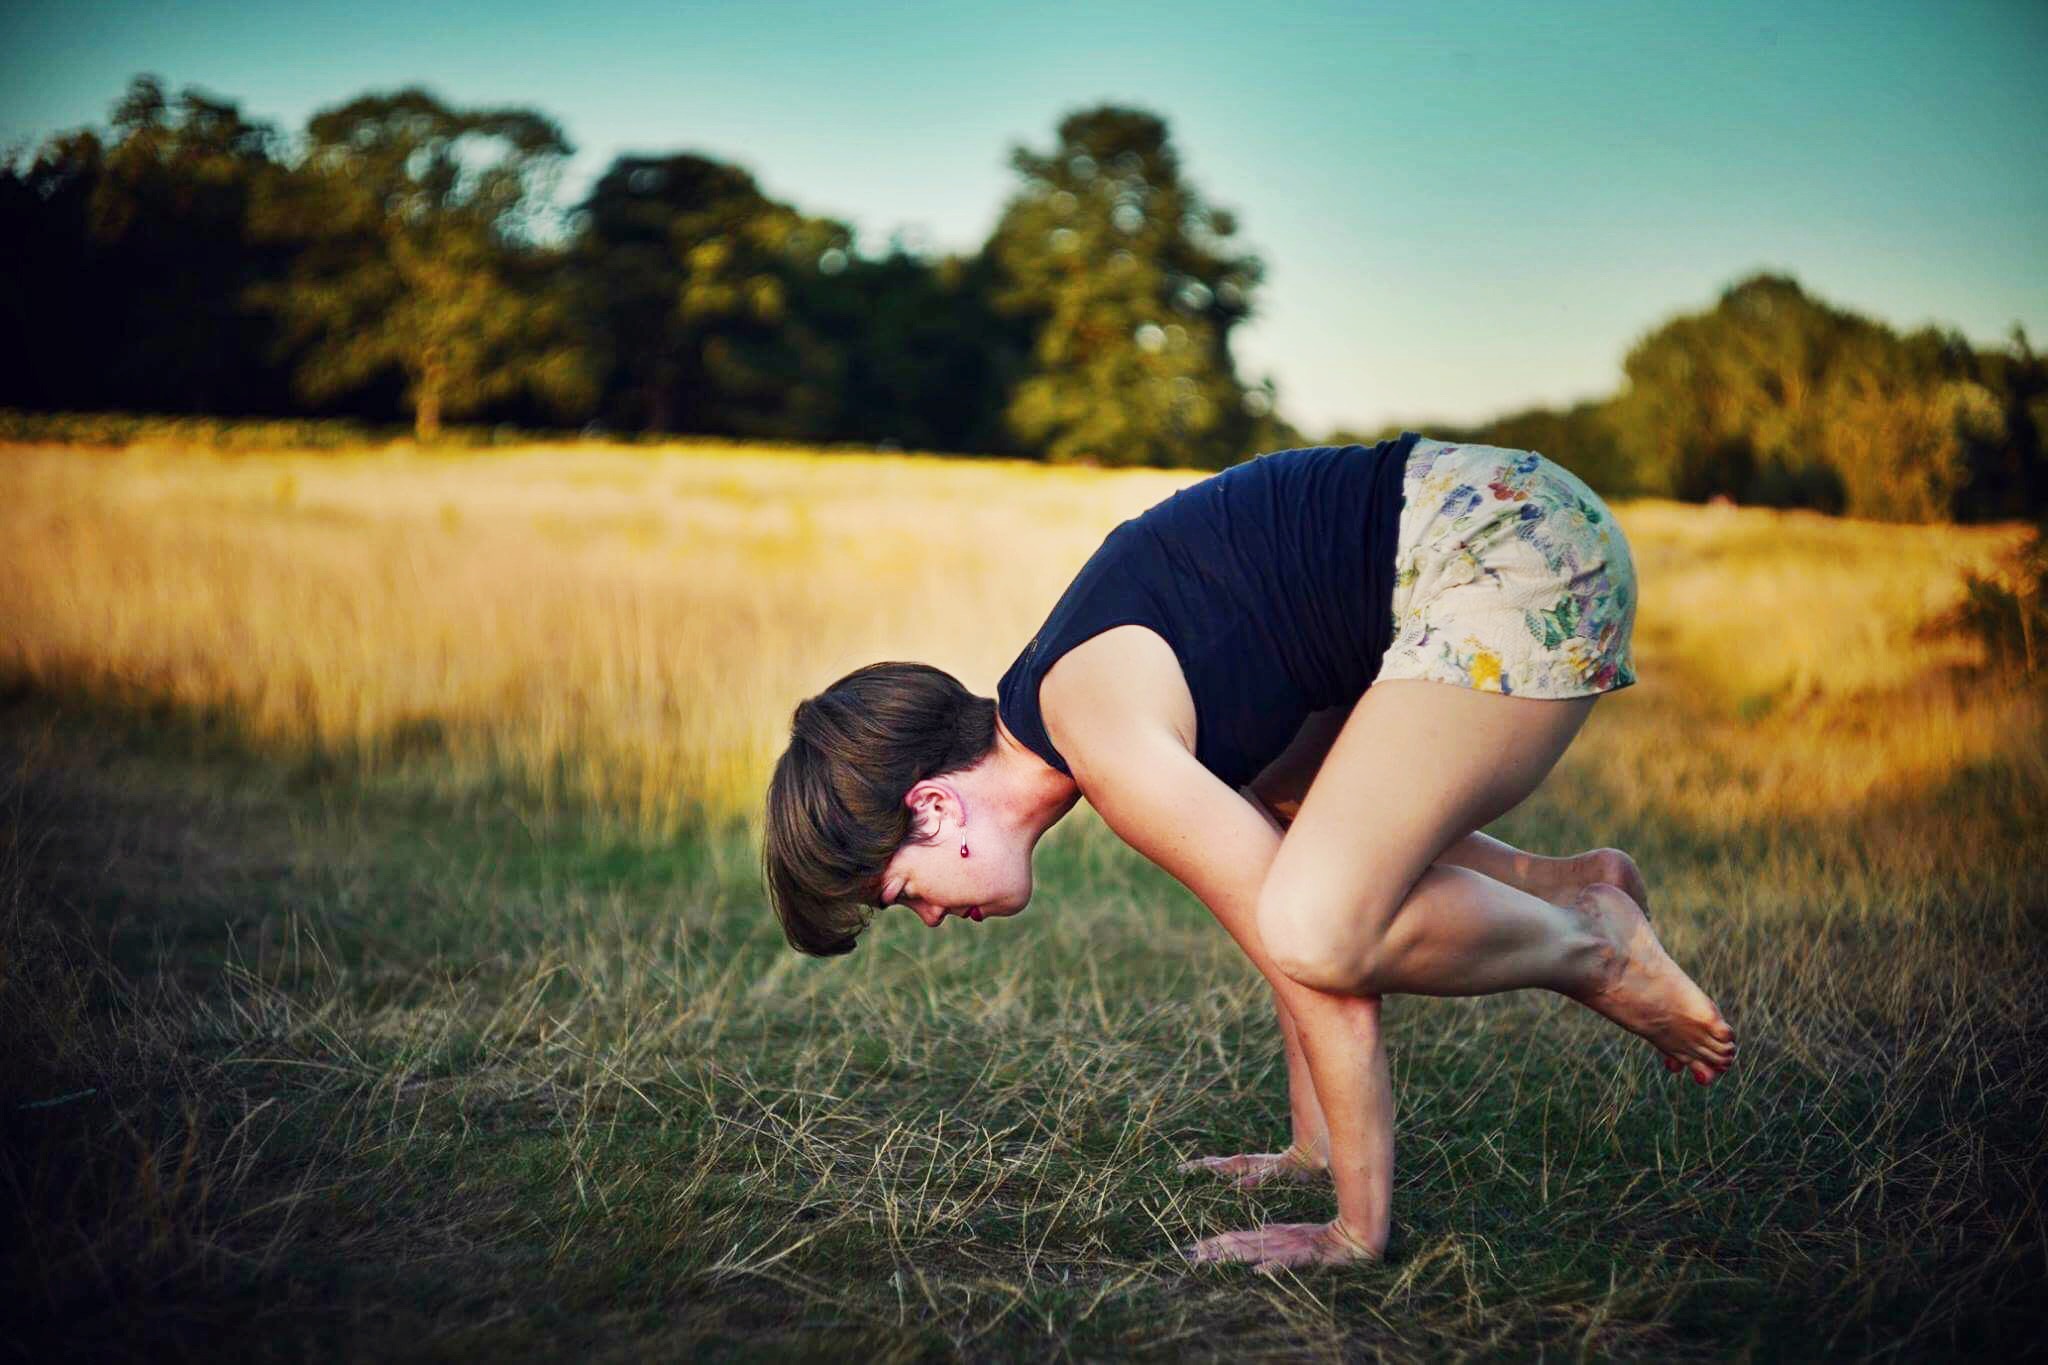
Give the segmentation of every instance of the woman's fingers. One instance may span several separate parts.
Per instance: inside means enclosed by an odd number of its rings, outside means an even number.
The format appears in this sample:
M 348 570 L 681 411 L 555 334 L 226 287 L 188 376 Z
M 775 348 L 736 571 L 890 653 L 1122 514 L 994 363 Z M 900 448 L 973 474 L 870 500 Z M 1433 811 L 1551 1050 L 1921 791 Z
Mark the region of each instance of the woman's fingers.
M 1200 1157 L 1179 1163 L 1176 1170 L 1186 1174 L 1206 1173 L 1228 1180 L 1239 1188 L 1255 1188 L 1277 1178 L 1310 1181 L 1321 1176 L 1321 1168 L 1287 1152 Z
M 1296 1240 L 1292 1234 L 1305 1225 L 1270 1225 L 1262 1228 L 1217 1234 L 1201 1240 L 1190 1250 L 1189 1259 L 1196 1264 L 1227 1262 L 1285 1260 L 1296 1247 Z
M 1338 1264 L 1373 1258 L 1368 1253 L 1332 1234 L 1329 1224 L 1274 1224 L 1251 1230 L 1229 1232 L 1205 1238 L 1182 1253 L 1190 1263 L 1251 1262 L 1256 1270 L 1269 1273 L 1280 1268 L 1326 1263 Z

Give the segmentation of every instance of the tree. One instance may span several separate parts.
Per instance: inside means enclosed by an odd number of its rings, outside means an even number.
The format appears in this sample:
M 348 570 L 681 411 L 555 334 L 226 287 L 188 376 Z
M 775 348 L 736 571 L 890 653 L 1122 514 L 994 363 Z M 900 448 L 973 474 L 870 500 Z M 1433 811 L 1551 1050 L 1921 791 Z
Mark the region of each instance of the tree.
M 98 333 L 103 296 L 85 286 L 99 274 L 91 268 L 93 252 L 86 228 L 90 202 L 104 163 L 104 142 L 88 129 L 48 139 L 29 160 L 24 149 L 11 149 L 0 182 L 0 245 L 11 262 L 36 262 L 36 268 L 0 271 L 0 327 L 11 340 L 7 364 L 0 365 L 0 405 L 45 408 L 87 407 L 107 404 L 107 388 L 84 362 Z
M 1339 427 L 1324 437 L 1325 444 L 1373 444 L 1396 437 L 1406 430 L 1416 430 L 1426 436 L 1451 443 L 1493 445 L 1508 449 L 1535 451 L 1566 468 L 1604 496 L 1625 496 L 1643 491 L 1638 476 L 1619 446 L 1608 399 L 1587 399 L 1563 410 L 1536 406 L 1475 423 L 1463 424 L 1421 420 L 1392 421 L 1371 432 Z
M 1958 498 L 1956 514 L 1962 520 L 2042 519 L 2048 516 L 2048 451 L 2044 451 L 2044 439 L 2048 439 L 2048 358 L 2034 352 L 2023 326 L 2013 323 L 2006 348 L 1972 352 L 1968 359 L 1969 378 L 1989 393 L 2002 411 L 1994 423 L 1978 413 L 1962 421 L 1964 458 L 1970 475 Z
M 1237 378 L 1228 345 L 1229 330 L 1249 315 L 1263 266 L 1254 256 L 1229 251 L 1236 220 L 1185 183 L 1164 121 L 1144 111 L 1105 105 L 1066 116 L 1050 153 L 1013 148 L 1010 162 L 1026 182 L 1005 208 L 987 248 L 1000 269 L 996 307 L 1029 323 L 1034 333 L 1031 367 L 1011 396 L 1006 419 L 1020 443 L 1052 460 L 1218 468 L 1248 456 L 1257 418 L 1271 412 L 1270 389 L 1247 391 Z
M 1791 278 L 1761 273 L 1725 290 L 1714 311 L 1672 319 L 1633 347 L 1623 363 L 1629 383 L 1612 408 L 1623 446 L 1648 491 L 1695 501 L 1723 493 L 1744 502 L 1798 503 L 1839 511 L 1843 496 L 1838 475 L 1814 440 L 1828 369 L 1846 334 L 1861 321 L 1808 298 Z
M 994 265 L 986 253 L 925 259 L 897 243 L 881 258 L 850 255 L 844 267 L 799 281 L 793 309 L 824 331 L 840 358 L 836 431 L 842 438 L 903 448 L 984 453 L 1019 453 L 1003 417 L 1011 390 L 1027 364 L 1032 339 L 1029 327 L 993 309 Z
M 1912 521 L 1947 520 L 1976 502 L 2005 505 L 2011 493 L 1990 490 L 1990 472 L 2004 469 L 2015 488 L 2037 487 L 2038 448 L 2024 451 L 2013 403 L 1994 387 L 2024 372 L 2024 364 L 2006 372 L 1978 356 L 1960 334 L 1928 327 L 1902 337 L 1885 325 L 1812 299 L 1789 277 L 1759 273 L 1726 289 L 1712 311 L 1675 318 L 1639 342 L 1624 360 L 1629 383 L 1612 407 L 1622 443 L 1651 490 L 1694 500 L 1722 492 L 1743 501 L 1812 507 L 1883 519 Z M 1987 492 L 1971 492 L 1981 475 Z
M 597 394 L 586 351 L 552 278 L 555 253 L 534 246 L 534 226 L 569 144 L 551 121 L 526 109 L 455 111 L 419 88 L 366 96 L 316 114 L 309 122 L 307 156 L 265 204 L 265 230 L 297 248 L 289 279 L 251 292 L 284 323 L 284 345 L 299 348 L 296 387 L 314 402 L 360 386 L 395 367 L 403 376 L 419 439 L 434 440 L 443 419 L 524 390 L 535 394 L 565 417 L 588 409 Z
M 837 403 L 839 357 L 792 300 L 809 280 L 847 268 L 851 233 L 842 223 L 809 217 L 764 195 L 746 170 L 687 152 L 665 157 L 620 157 L 575 210 L 581 229 L 573 254 L 578 296 L 600 337 L 622 419 L 650 430 L 819 438 L 831 436 Z
M 276 411 L 286 400 L 285 386 L 266 360 L 268 321 L 239 302 L 248 286 L 282 274 L 282 255 L 249 242 L 250 201 L 282 171 L 273 128 L 244 120 L 236 105 L 188 88 L 173 102 L 153 76 L 140 75 L 114 107 L 107 139 L 86 129 L 48 139 L 27 166 L 0 176 L 0 219 L 13 259 L 35 261 L 35 270 L 14 272 L 0 289 L 0 312 L 36 343 L 0 382 L 0 398 L 46 406 L 129 407 L 158 411 Z

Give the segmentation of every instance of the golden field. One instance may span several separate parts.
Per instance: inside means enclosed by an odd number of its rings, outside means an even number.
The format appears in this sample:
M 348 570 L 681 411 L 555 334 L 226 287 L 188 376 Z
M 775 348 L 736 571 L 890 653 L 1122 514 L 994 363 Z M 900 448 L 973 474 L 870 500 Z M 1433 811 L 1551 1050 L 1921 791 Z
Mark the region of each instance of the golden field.
M 884 657 L 933 661 L 984 694 L 1109 527 L 1199 476 L 1185 472 L 1058 469 L 1020 463 L 687 447 L 654 453 L 533 450 L 476 456 L 287 454 L 219 458 L 148 449 L 98 454 L 20 447 L 0 454 L 0 673 L 39 690 L 228 714 L 257 743 L 345 752 L 374 767 L 431 752 L 453 780 L 495 771 L 583 801 L 642 834 L 671 833 L 696 815 L 751 818 L 793 705 L 854 666 Z M 1637 687 L 1603 703 L 1565 770 L 1597 768 L 1620 798 L 1707 823 L 1840 810 L 1944 778 L 1995 753 L 2035 715 L 2036 698 L 1992 685 L 1945 686 L 1976 654 L 1968 642 L 1916 639 L 1916 627 L 1957 598 L 1963 568 L 1989 569 L 2021 530 L 1860 523 L 1799 512 L 1620 502 L 1641 579 Z

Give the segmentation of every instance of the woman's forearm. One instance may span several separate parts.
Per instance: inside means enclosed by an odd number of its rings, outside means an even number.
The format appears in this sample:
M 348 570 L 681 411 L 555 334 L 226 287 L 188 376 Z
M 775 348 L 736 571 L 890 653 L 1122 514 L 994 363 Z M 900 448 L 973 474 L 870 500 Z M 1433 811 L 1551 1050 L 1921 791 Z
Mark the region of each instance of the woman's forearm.
M 1338 1221 L 1347 1237 L 1375 1254 L 1383 1252 L 1388 1238 L 1393 1172 L 1393 1099 L 1381 1025 L 1380 1001 L 1376 998 L 1338 996 L 1302 987 L 1289 991 L 1285 1003 L 1296 1024 L 1328 1129 L 1328 1165 L 1338 1204 Z
M 1322 1259 L 1342 1259 L 1347 1251 L 1371 1255 L 1386 1242 L 1392 1180 L 1392 1107 L 1380 1039 L 1378 999 L 1332 994 L 1303 985 L 1285 972 L 1267 949 L 1257 923 L 1257 902 L 1284 837 L 1237 792 L 1216 781 L 1174 733 L 1164 727 L 1104 726 L 1091 749 L 1086 736 L 1071 737 L 1064 745 L 1082 789 L 1112 832 L 1178 880 L 1207 906 L 1269 984 L 1295 1022 L 1315 1093 L 1329 1127 L 1330 1164 L 1339 1199 L 1339 1218 L 1319 1228 L 1307 1253 Z M 1297 1235 L 1302 1224 L 1293 1231 L 1229 1234 L 1208 1250 L 1231 1257 Z
M 1276 1017 L 1282 1034 L 1289 1085 L 1289 1099 L 1292 1134 L 1291 1149 L 1297 1156 L 1320 1165 L 1327 1157 L 1328 1130 L 1300 1041 L 1298 1029 L 1277 988 L 1274 993 Z M 1267 803 L 1255 788 L 1247 786 L 1239 790 L 1276 833 L 1282 837 L 1292 816 L 1284 816 Z
M 1300 1041 L 1299 1030 L 1286 1006 L 1275 992 L 1275 1010 L 1282 1034 L 1289 1085 L 1289 1099 L 1292 1136 L 1290 1149 L 1301 1162 L 1314 1166 L 1326 1165 L 1328 1149 L 1328 1127 L 1314 1086 L 1307 1059 Z

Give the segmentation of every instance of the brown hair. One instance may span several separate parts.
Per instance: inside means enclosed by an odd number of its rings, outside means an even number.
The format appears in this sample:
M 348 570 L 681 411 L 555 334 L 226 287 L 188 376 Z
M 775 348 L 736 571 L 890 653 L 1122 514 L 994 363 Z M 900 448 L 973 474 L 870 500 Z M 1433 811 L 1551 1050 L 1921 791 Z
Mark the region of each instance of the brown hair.
M 903 797 L 924 778 L 970 768 L 991 752 L 996 743 L 996 702 L 973 694 L 949 674 L 926 664 L 886 661 L 859 668 L 794 708 L 789 747 L 777 762 L 767 792 L 762 858 L 771 904 L 792 947 L 822 957 L 850 952 L 879 900 L 881 871 L 914 828 Z

